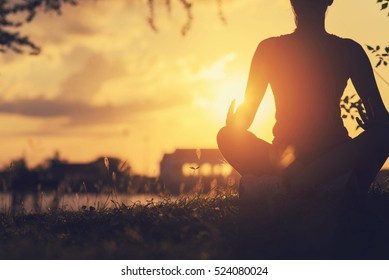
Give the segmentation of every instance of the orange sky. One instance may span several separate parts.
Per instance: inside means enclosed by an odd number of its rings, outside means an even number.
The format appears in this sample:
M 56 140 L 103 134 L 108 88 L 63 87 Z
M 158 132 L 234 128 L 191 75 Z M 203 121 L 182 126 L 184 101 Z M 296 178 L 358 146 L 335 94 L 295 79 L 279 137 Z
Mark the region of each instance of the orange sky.
M 63 158 L 74 161 L 88 161 L 100 156 L 117 156 L 128 161 L 133 167 L 135 172 L 157 175 L 159 162 L 164 152 L 173 152 L 175 148 L 203 148 L 216 147 L 215 136 L 218 130 L 224 123 L 224 117 L 231 98 L 241 100 L 252 55 L 258 43 L 265 38 L 293 31 L 294 23 L 289 0 L 225 0 L 224 11 L 227 21 L 226 26 L 218 19 L 216 1 L 194 1 L 194 20 L 189 34 L 183 38 L 179 32 L 185 20 L 185 14 L 178 1 L 174 1 L 170 16 L 163 6 L 156 6 L 156 23 L 159 29 L 158 33 L 153 32 L 146 23 L 148 13 L 146 1 L 109 0 L 85 0 L 77 7 L 65 7 L 62 17 L 52 14 L 39 14 L 35 20 L 23 29 L 43 50 L 39 56 L 18 55 L 10 52 L 0 55 L 0 125 L 1 165 L 7 165 L 13 159 L 25 157 L 32 166 L 53 155 L 55 150 L 59 150 Z M 387 45 L 387 33 L 389 20 L 374 0 L 336 0 L 327 17 L 327 28 L 330 33 L 351 38 L 363 44 L 376 44 Z M 266 96 L 252 130 L 267 141 L 272 141 L 271 129 L 274 122 L 274 109 L 270 91 Z M 389 106 L 389 87 L 377 77 L 385 103 Z M 378 72 L 389 80 L 389 67 L 379 67 Z M 356 136 L 352 124 L 350 134 Z M 346 90 L 354 91 L 350 84 Z

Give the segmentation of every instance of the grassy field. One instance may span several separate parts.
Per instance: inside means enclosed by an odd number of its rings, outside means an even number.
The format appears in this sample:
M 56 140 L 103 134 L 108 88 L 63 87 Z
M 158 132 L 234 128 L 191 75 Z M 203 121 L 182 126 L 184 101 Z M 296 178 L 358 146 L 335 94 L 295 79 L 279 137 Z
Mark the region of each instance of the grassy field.
M 146 204 L 134 204 L 130 206 L 121 205 L 111 209 L 98 209 L 87 207 L 76 212 L 59 210 L 38 214 L 24 214 L 18 215 L 0 214 L 0 259 L 7 259 L 225 259 L 232 258 L 237 244 L 238 229 L 237 225 L 238 209 L 238 195 L 231 193 L 210 198 L 204 197 L 183 197 L 177 200 L 168 198 L 156 203 L 150 201 Z
M 4 213 L 0 214 L 0 259 L 235 259 L 239 258 L 278 259 L 320 259 L 324 258 L 337 259 L 389 259 L 389 195 L 378 188 L 368 194 L 363 209 L 346 207 L 352 210 L 340 224 L 342 231 L 334 243 L 328 245 L 324 243 L 326 232 L 330 231 L 340 208 L 324 211 L 328 205 L 312 198 L 308 202 L 302 198 L 296 200 L 291 204 L 279 203 L 278 217 L 272 220 L 257 231 L 252 231 L 245 237 L 239 218 L 239 199 L 236 191 L 210 197 L 200 196 L 182 197 L 178 199 L 166 197 L 159 202 L 151 201 L 145 204 L 120 205 L 115 203 L 114 208 L 104 208 L 98 209 L 85 205 L 77 211 L 70 211 L 61 209 L 48 211 L 40 214 L 21 213 L 17 214 Z M 310 255 L 295 254 L 297 245 L 302 244 L 310 249 L 311 241 L 318 243 L 322 248 Z M 265 221 L 260 202 L 253 209 L 249 226 Z M 238 253 L 250 248 L 254 248 L 254 255 L 243 255 Z M 330 247 L 331 255 L 319 250 L 328 251 Z M 275 232 L 269 225 L 276 225 Z

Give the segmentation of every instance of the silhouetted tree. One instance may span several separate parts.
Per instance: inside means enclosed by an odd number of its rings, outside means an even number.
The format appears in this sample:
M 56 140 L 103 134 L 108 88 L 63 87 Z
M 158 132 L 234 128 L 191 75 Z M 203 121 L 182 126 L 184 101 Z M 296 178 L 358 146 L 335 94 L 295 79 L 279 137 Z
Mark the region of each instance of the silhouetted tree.
M 60 15 L 61 11 L 61 8 L 63 4 L 77 5 L 77 0 L 25 0 L 21 1 L 9 0 L 0 0 L 0 52 L 4 52 L 7 50 L 12 50 L 20 54 L 25 49 L 29 49 L 31 54 L 38 54 L 41 49 L 26 36 L 21 35 L 19 31 L 21 26 L 26 22 L 31 22 L 35 17 L 38 11 L 42 10 L 45 12 L 55 12 Z M 20 20 L 18 16 L 23 15 L 25 16 L 24 20 Z
M 34 202 L 34 207 L 38 206 L 37 199 L 37 188 L 39 184 L 37 171 L 33 170 L 29 170 L 29 169 L 24 158 L 22 158 L 12 162 L 9 171 L 9 184 L 10 190 L 12 194 L 12 211 L 14 212 L 18 210 L 23 209 L 23 202 L 27 195 L 32 195 Z
M 389 4 L 389 0 L 377 0 L 377 4 L 380 4 L 381 6 L 381 10 L 384 10 L 388 8 Z M 389 17 L 389 12 L 388 15 Z
M 369 45 L 367 45 L 367 49 L 372 53 L 375 54 L 378 60 L 378 61 L 375 67 L 378 67 L 382 65 L 387 66 L 388 64 L 389 50 L 389 46 L 383 49 L 378 45 L 375 48 Z
M 182 27 L 181 30 L 182 35 L 186 35 L 190 28 L 192 23 L 193 17 L 192 11 L 193 3 L 192 1 L 188 0 L 177 0 L 181 5 L 185 11 L 186 13 L 186 21 Z M 156 2 L 158 2 L 158 0 L 148 0 L 149 14 L 148 18 L 147 20 L 150 26 L 153 30 L 157 31 L 158 29 L 155 23 L 155 12 Z M 217 3 L 218 11 L 218 15 L 220 20 L 225 23 L 226 21 L 222 8 L 223 0 L 211 0 Z M 164 4 L 166 7 L 169 14 L 171 10 L 172 0 L 164 0 Z
M 376 67 L 378 67 L 382 65 L 386 66 L 388 65 L 389 49 L 389 44 L 386 48 L 382 48 L 382 47 L 378 45 L 375 47 L 373 47 L 369 45 L 367 45 L 367 49 L 372 53 L 375 54 L 378 59 L 378 61 L 376 65 Z M 389 4 L 389 0 L 377 0 L 377 5 L 378 3 L 381 7 L 381 11 L 384 10 L 388 9 Z M 389 17 L 389 12 L 388 15 Z
M 27 36 L 20 34 L 20 30 L 23 24 L 31 22 L 34 19 L 38 12 L 54 12 L 61 15 L 62 6 L 66 4 L 74 6 L 82 2 L 79 0 L 22 0 L 18 1 L 14 0 L 0 0 L 0 52 L 11 50 L 21 54 L 25 50 L 29 50 L 31 54 L 39 54 L 41 48 L 37 45 Z M 181 32 L 185 36 L 191 27 L 193 17 L 192 10 L 194 2 L 187 0 L 148 0 L 147 3 L 149 11 L 147 21 L 151 29 L 157 32 L 158 28 L 155 21 L 156 16 L 155 11 L 157 5 L 165 6 L 168 12 L 171 12 L 172 3 L 175 2 L 179 4 L 184 10 L 186 14 L 186 22 L 182 25 Z M 225 18 L 222 11 L 222 0 L 209 0 L 217 3 L 219 18 L 225 23 Z M 20 16 L 24 16 L 24 19 L 20 20 Z M 135 0 L 127 0 L 131 1 Z
M 350 118 L 354 121 L 360 112 L 365 115 L 365 118 L 367 118 L 366 112 L 363 106 L 362 100 L 354 94 L 350 96 L 346 95 L 341 101 L 342 118 L 346 119 Z M 378 61 L 375 66 L 377 68 L 381 66 L 388 66 L 389 50 L 389 46 L 384 48 L 378 45 L 375 47 L 369 46 L 371 45 L 366 45 L 367 49 L 373 54 L 377 57 Z M 389 0 L 377 0 L 377 4 L 381 5 L 381 11 L 388 9 L 389 4 Z M 360 127 L 358 124 L 356 128 L 357 131 Z M 381 75 L 380 77 L 387 83 L 387 82 Z M 362 108 L 359 111 L 358 108 Z M 388 15 L 389 17 L 389 12 Z

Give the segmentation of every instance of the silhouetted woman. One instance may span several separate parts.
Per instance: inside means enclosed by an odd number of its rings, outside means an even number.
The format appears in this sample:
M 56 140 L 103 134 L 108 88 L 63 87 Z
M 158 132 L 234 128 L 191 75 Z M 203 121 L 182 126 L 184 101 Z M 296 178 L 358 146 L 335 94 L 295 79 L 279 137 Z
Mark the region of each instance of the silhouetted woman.
M 234 112 L 235 102 L 231 104 L 227 117 L 226 126 L 219 131 L 217 138 L 219 147 L 226 160 L 242 175 L 262 176 L 267 174 L 281 176 L 292 189 L 315 187 L 350 171 L 356 176 L 359 187 L 366 190 L 388 157 L 389 153 L 389 115 L 380 96 L 369 60 L 362 47 L 353 40 L 341 38 L 325 32 L 325 16 L 328 6 L 332 5 L 333 0 L 291 0 L 297 27 L 293 33 L 264 40 L 259 44 L 252 61 L 243 103 Z M 341 118 L 340 109 L 340 99 L 350 78 L 365 107 L 367 117 L 357 121 L 365 131 L 355 139 L 350 138 Z M 273 129 L 274 141 L 270 144 L 258 138 L 248 130 L 253 121 L 268 84 L 270 84 L 274 95 L 276 110 L 276 123 Z

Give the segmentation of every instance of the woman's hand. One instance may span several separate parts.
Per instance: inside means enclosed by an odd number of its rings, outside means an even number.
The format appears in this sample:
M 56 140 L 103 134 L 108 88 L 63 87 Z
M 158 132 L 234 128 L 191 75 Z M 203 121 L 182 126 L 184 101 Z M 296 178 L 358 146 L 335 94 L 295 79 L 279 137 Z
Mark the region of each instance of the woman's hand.
M 234 99 L 231 103 L 229 108 L 228 111 L 226 121 L 226 126 L 231 127 L 237 130 L 245 130 L 249 129 L 250 125 L 251 125 L 254 114 L 253 113 L 251 118 L 249 113 L 250 109 L 248 104 L 244 102 L 238 106 L 235 111 L 236 100 Z
M 237 100 L 233 99 L 228 110 L 226 120 L 226 126 L 231 126 L 229 127 L 235 126 L 236 120 L 235 121 L 236 116 L 235 109 L 236 101 Z
M 239 105 L 235 111 L 236 104 L 236 100 L 234 98 L 231 103 L 227 113 L 226 124 L 226 126 L 233 127 L 234 129 L 243 130 L 247 130 L 250 125 L 249 124 L 247 118 L 247 113 L 246 111 L 247 109 L 244 103 Z

